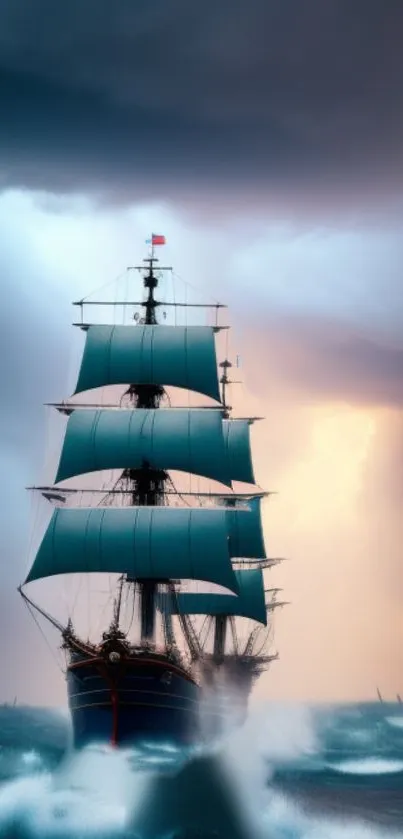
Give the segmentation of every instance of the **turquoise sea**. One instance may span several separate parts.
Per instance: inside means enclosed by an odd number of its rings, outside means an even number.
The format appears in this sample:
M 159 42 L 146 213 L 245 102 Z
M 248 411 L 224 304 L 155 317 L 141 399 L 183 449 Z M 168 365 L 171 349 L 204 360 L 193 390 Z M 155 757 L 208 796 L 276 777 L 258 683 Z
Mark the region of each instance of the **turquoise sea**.
M 74 756 L 68 748 L 69 726 L 66 712 L 20 707 L 0 706 L 0 836 L 9 839 L 71 839 L 80 837 L 104 839 L 135 839 L 168 836 L 276 839 L 381 839 L 403 837 L 403 704 L 374 703 L 338 706 L 270 705 L 255 707 L 242 730 L 229 731 L 213 755 L 195 756 L 183 767 L 184 757 L 170 752 L 126 752 L 94 747 Z M 161 816 L 166 805 L 173 806 L 176 772 L 190 772 L 187 784 L 181 786 L 177 806 L 195 817 L 191 826 L 187 815 L 182 826 L 173 827 Z M 140 817 L 145 800 L 151 801 L 148 828 Z M 224 779 L 215 796 L 215 772 L 222 770 Z M 168 775 L 170 787 L 159 789 L 160 773 Z M 242 812 L 242 830 L 233 827 Z M 221 789 L 225 800 L 219 816 Z

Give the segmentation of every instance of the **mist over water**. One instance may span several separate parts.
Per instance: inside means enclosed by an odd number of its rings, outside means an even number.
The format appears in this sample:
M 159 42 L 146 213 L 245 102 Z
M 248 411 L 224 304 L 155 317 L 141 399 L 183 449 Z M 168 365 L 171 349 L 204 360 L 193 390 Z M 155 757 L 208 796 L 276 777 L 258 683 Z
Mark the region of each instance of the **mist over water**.
M 214 752 L 214 763 L 224 774 L 228 799 L 236 812 L 242 812 L 243 825 L 241 835 L 256 839 L 379 839 L 403 837 L 403 709 L 400 705 L 368 704 L 341 707 L 267 706 L 253 710 L 242 728 L 235 733 L 228 730 Z M 155 784 L 158 772 L 166 772 L 168 777 L 176 777 L 186 757 L 167 748 L 157 752 L 146 745 L 142 751 L 121 751 L 93 746 L 76 755 L 68 752 L 68 718 L 61 713 L 29 708 L 1 707 L 0 712 L 0 836 L 8 839 L 78 839 L 139 837 L 138 820 L 143 806 Z M 156 813 L 163 801 L 153 804 Z M 212 829 L 209 835 L 225 835 Z M 234 831 L 230 828 L 227 835 L 233 839 Z M 200 758 L 196 755 L 192 760 L 196 765 Z

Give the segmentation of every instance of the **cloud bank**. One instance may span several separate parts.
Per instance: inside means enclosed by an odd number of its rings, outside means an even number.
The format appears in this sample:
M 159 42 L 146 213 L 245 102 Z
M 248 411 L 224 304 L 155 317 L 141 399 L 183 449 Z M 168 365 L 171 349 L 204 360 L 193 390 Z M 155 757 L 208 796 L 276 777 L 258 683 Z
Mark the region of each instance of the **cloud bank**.
M 90 190 L 120 200 L 136 200 L 174 188 L 192 196 L 196 187 L 239 192 L 241 188 L 277 196 L 288 191 L 299 194 L 306 207 L 331 188 L 334 206 L 340 194 L 351 203 L 355 194 L 400 192 L 403 128 L 401 102 L 403 7 L 394 0 L 309 0 L 285 0 L 280 4 L 262 0 L 225 0 L 219 4 L 213 0 L 197 5 L 184 0 L 137 2 L 122 0 L 112 6 L 105 0 L 74 0 L 65 8 L 45 0 L 28 9 L 24 0 L 4 0 L 0 12 L 0 156 L 2 185 L 55 190 Z

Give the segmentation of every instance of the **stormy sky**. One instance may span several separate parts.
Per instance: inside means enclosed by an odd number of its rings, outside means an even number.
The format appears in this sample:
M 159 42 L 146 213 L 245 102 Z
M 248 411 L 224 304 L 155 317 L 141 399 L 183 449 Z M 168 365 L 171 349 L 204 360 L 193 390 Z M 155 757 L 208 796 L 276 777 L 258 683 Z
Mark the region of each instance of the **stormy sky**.
M 267 551 L 291 557 L 273 576 L 293 604 L 278 617 L 276 639 L 282 660 L 260 681 L 259 697 L 338 699 L 371 695 L 376 684 L 391 694 L 401 688 L 402 600 L 403 401 L 402 148 L 403 8 L 399 0 L 307 0 L 207 2 L 198 6 L 182 0 L 71 2 L 65 9 L 47 0 L 3 0 L 0 11 L 0 230 L 2 393 L 0 453 L 2 472 L 1 664 L 7 662 L 9 681 L 2 693 L 41 703 L 64 703 L 64 686 L 44 643 L 20 605 L 14 589 L 25 573 L 30 509 L 23 487 L 39 476 L 45 439 L 45 415 L 40 403 L 63 397 L 71 363 L 69 301 L 101 286 L 142 255 L 143 243 L 151 229 L 167 234 L 165 260 L 202 292 L 229 302 L 245 387 L 233 396 L 238 413 L 264 413 L 268 419 L 254 431 L 259 483 L 280 492 L 264 511 Z M 37 668 L 47 674 L 46 698 Z
M 108 191 L 129 201 L 153 192 L 164 197 L 175 182 L 177 190 L 193 195 L 196 182 L 221 191 L 225 183 L 235 197 L 241 189 L 303 190 L 304 204 L 310 203 L 307 194 L 321 189 L 325 178 L 340 192 L 353 188 L 366 192 L 373 185 L 398 187 L 403 126 L 400 103 L 403 60 L 400 47 L 403 24 L 403 10 L 398 0 L 314 0 L 274 2 L 270 0 L 222 0 L 195 4 L 182 0 L 121 1 L 114 9 L 107 0 L 74 0 L 63 9 L 49 0 L 40 0 L 31 6 L 23 0 L 3 0 L 0 32 L 2 177 L 4 185 L 48 189 Z

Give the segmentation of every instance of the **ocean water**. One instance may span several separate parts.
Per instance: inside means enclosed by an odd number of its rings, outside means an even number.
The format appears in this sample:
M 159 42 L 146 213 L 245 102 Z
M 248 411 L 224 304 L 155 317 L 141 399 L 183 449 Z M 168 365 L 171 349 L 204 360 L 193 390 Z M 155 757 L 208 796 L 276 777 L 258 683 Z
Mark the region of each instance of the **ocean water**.
M 176 773 L 184 758 L 166 749 L 157 755 L 146 747 L 141 753 L 93 747 L 75 755 L 68 750 L 68 717 L 61 712 L 20 707 L 0 707 L 0 837 L 11 839 L 124 839 L 211 836 L 233 839 L 383 839 L 403 837 L 403 704 L 368 704 L 326 707 L 269 705 L 253 710 L 241 731 L 228 731 L 213 755 L 195 755 L 183 768 L 189 781 L 180 791 L 189 812 L 194 808 L 194 826 L 173 827 L 160 816 L 174 798 L 173 787 L 160 788 L 160 775 L 166 772 L 171 784 L 176 782 Z M 216 766 L 226 780 L 215 798 L 214 791 Z M 148 800 L 152 817 L 146 830 L 140 816 Z M 218 822 L 221 790 L 226 803 Z M 241 811 L 241 830 L 234 826 Z

